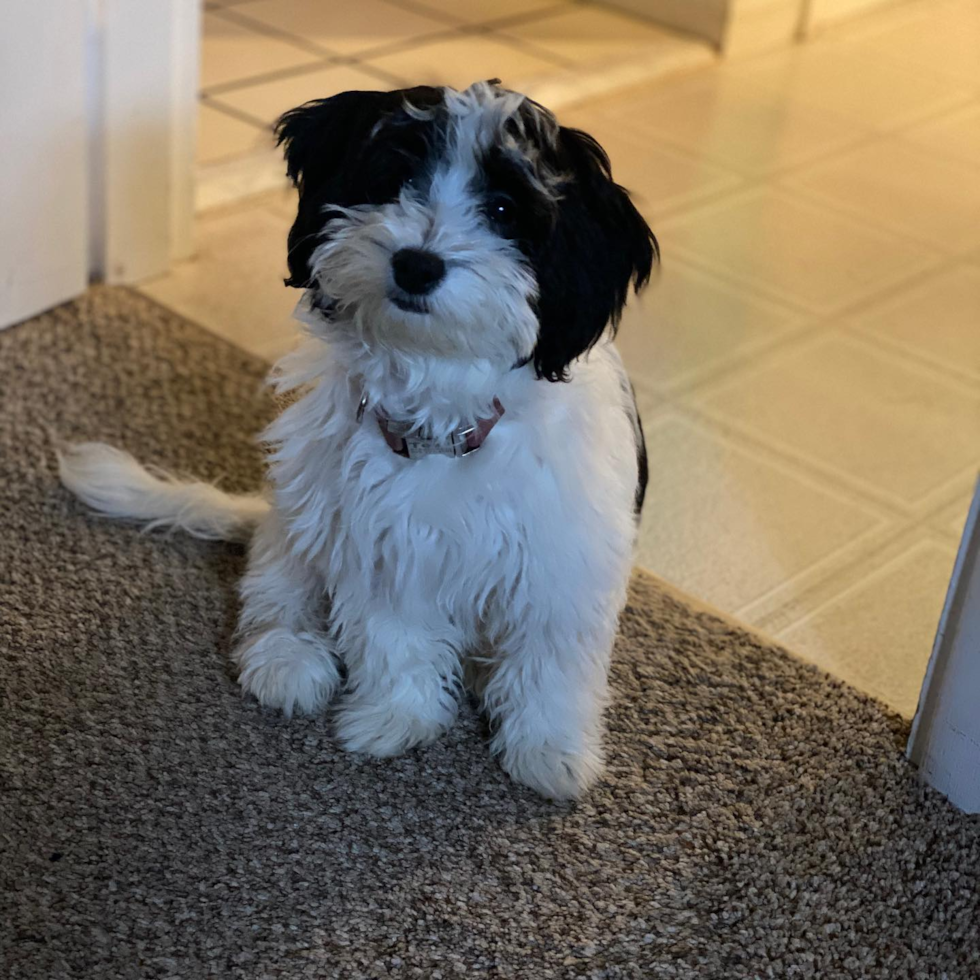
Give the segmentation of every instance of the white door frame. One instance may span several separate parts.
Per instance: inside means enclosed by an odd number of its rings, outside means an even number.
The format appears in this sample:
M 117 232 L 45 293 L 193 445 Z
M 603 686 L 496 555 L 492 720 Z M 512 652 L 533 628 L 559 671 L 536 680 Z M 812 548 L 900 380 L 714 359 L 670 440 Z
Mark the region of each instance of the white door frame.
M 922 689 L 907 748 L 907 756 L 918 768 L 923 779 L 946 796 L 958 807 L 969 813 L 980 813 L 980 484 L 978 480 Z
M 90 165 L 91 241 L 90 268 L 92 275 L 111 283 L 131 283 L 165 272 L 172 261 L 191 254 L 194 205 L 194 176 L 201 25 L 200 0 L 155 0 L 151 4 L 126 0 L 89 0 Z
M 5 150 L 0 163 L 0 325 L 6 327 L 83 293 L 91 278 L 128 284 L 166 271 L 173 260 L 190 255 L 194 209 L 194 166 L 201 21 L 200 0 L 7 0 L 0 37 L 0 143 Z

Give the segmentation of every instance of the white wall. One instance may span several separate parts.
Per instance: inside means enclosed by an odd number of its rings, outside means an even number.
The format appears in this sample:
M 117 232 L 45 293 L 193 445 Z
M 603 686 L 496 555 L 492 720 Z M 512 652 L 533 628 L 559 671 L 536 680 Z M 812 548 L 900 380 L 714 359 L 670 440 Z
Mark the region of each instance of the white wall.
M 4 0 L 0 38 L 0 248 L 0 326 L 7 326 L 81 293 L 87 284 L 88 227 L 85 80 L 85 4 L 74 0 Z

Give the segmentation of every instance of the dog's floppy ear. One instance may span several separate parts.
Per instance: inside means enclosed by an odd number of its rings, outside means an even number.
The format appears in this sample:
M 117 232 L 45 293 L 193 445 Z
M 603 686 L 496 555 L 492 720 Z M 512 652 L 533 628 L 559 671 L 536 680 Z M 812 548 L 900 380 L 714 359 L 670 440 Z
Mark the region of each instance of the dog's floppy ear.
M 325 99 L 310 101 L 285 113 L 278 121 L 275 128 L 277 144 L 283 146 L 288 176 L 299 192 L 298 213 L 288 237 L 288 266 L 290 275 L 285 284 L 302 288 L 310 283 L 309 259 L 316 247 L 323 224 L 322 207 L 325 203 L 345 204 L 348 195 L 344 186 L 353 147 L 362 143 L 378 120 L 381 109 L 378 98 L 382 93 L 350 91 Z
M 324 208 L 329 205 L 349 206 L 361 203 L 358 176 L 358 162 L 375 129 L 384 118 L 401 110 L 407 102 L 417 106 L 431 105 L 442 100 L 442 90 L 426 87 L 392 92 L 348 91 L 329 98 L 311 101 L 286 112 L 278 121 L 275 128 L 277 144 L 283 146 L 288 175 L 299 192 L 298 213 L 289 235 L 288 246 L 289 286 L 306 287 L 310 282 L 309 260 L 319 242 L 324 220 Z
M 622 187 L 613 181 L 608 156 L 595 139 L 580 131 L 564 127 L 559 130 L 557 150 L 559 168 L 570 178 L 561 187 L 562 197 L 552 235 L 535 263 L 540 293 L 538 301 L 539 335 L 533 358 L 538 375 L 552 381 L 567 380 L 567 366 L 599 340 L 608 325 L 616 329 L 632 283 L 637 292 L 646 284 L 660 252 L 653 233 Z

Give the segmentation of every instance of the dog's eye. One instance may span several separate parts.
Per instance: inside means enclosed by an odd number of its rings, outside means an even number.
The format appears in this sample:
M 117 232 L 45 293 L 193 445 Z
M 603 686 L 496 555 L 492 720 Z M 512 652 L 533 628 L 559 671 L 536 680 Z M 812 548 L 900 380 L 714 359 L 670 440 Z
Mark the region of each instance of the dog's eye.
M 514 202 L 509 196 L 497 194 L 490 198 L 487 202 L 484 209 L 486 215 L 491 224 L 502 230 L 512 228 L 516 220 L 517 210 Z

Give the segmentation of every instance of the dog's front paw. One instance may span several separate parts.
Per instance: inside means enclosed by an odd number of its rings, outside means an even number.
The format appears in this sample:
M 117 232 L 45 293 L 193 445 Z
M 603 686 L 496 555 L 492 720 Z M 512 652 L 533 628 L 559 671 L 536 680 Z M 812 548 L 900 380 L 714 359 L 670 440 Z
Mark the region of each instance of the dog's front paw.
M 355 695 L 340 706 L 336 714 L 335 730 L 337 737 L 345 749 L 352 752 L 364 752 L 377 757 L 388 757 L 398 755 L 416 746 L 434 741 L 452 724 L 456 713 L 456 703 L 445 699 L 430 705 L 415 706 L 415 711 L 396 701 L 375 701 L 362 696 Z
M 256 697 L 263 705 L 281 710 L 288 719 L 295 712 L 310 714 L 322 709 L 332 698 L 340 682 L 339 672 L 332 648 L 325 637 L 312 633 L 296 633 L 284 627 L 274 627 L 247 637 L 235 651 L 234 657 L 240 667 L 239 681 L 243 689 Z
M 588 748 L 576 753 L 544 745 L 526 745 L 502 747 L 499 751 L 499 760 L 502 768 L 517 782 L 527 786 L 546 798 L 557 800 L 579 799 L 602 773 L 602 759 L 599 750 Z

